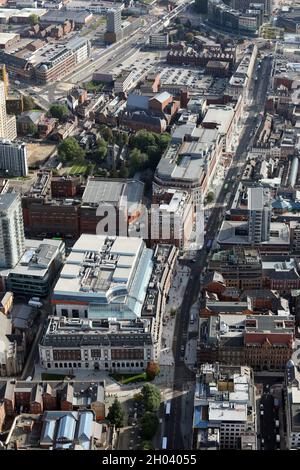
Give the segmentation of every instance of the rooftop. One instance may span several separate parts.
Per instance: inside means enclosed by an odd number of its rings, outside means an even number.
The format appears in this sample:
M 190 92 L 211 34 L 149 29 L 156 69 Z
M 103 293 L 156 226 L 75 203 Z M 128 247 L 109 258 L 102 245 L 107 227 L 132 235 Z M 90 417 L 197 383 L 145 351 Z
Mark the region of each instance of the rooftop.
M 89 305 L 94 304 L 93 315 L 108 316 L 117 316 L 129 315 L 129 319 L 140 315 L 153 265 L 152 261 L 153 251 L 146 248 L 142 239 L 130 237 L 109 237 L 97 235 L 82 235 L 73 247 L 54 289 L 53 298 L 53 303 L 65 303 L 79 301 Z

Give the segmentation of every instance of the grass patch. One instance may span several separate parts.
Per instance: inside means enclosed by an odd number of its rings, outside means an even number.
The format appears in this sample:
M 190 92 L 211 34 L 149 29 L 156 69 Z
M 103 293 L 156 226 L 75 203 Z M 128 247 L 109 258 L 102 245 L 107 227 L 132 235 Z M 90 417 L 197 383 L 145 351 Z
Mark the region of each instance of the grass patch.
M 73 378 L 75 376 L 73 376 L 58 374 L 42 373 L 41 376 L 42 381 L 59 381 L 63 380 L 67 377 L 69 377 Z
M 71 174 L 84 174 L 86 172 L 87 166 L 88 165 L 73 165 L 70 169 L 68 173 Z
M 133 375 L 131 374 L 110 374 L 111 377 L 115 380 L 124 385 L 129 383 L 134 382 L 147 381 L 147 376 L 146 372 L 144 372 L 142 373 Z

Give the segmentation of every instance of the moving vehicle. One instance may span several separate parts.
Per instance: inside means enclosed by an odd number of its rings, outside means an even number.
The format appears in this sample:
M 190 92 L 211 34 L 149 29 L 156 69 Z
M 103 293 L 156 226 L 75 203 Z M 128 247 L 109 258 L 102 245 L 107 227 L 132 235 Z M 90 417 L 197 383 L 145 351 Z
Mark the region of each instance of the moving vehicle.
M 278 434 L 276 434 L 276 443 L 280 443 L 280 435 Z
M 190 319 L 190 324 L 193 324 L 194 322 L 194 317 L 192 313 Z
M 275 422 L 276 429 L 277 428 L 279 428 L 279 422 L 278 418 Z
M 162 449 L 167 449 L 167 437 L 163 437 L 162 442 Z
M 166 404 L 166 409 L 165 413 L 167 417 L 168 416 L 170 415 L 171 407 L 171 401 L 167 401 Z

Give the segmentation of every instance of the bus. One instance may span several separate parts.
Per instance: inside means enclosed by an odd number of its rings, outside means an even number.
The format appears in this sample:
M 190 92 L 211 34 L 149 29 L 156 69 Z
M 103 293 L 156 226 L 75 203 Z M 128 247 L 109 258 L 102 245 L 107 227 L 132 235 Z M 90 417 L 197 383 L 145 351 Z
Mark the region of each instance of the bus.
M 162 442 L 162 449 L 167 449 L 167 437 L 163 437 Z
M 168 416 L 170 415 L 171 407 L 171 401 L 167 401 L 166 404 L 166 409 L 165 413 L 167 417 Z

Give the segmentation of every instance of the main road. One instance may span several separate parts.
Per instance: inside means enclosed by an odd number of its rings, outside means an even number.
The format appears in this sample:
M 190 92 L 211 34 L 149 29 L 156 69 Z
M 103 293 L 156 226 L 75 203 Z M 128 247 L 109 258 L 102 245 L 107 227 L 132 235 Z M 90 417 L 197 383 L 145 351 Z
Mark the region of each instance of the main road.
M 188 336 L 188 327 L 191 307 L 198 297 L 200 290 L 200 276 L 206 266 L 209 254 L 209 250 L 206 249 L 207 242 L 214 239 L 220 228 L 223 216 L 225 199 L 227 192 L 227 184 L 231 183 L 232 192 L 231 199 L 232 200 L 239 184 L 238 175 L 241 171 L 246 161 L 247 149 L 252 142 L 253 138 L 253 132 L 258 124 L 258 113 L 264 110 L 265 98 L 271 72 L 272 60 L 268 57 L 263 60 L 260 68 L 257 73 L 258 78 L 253 89 L 253 100 L 252 104 L 249 108 L 249 112 L 240 141 L 235 153 L 232 164 L 226 175 L 224 183 L 218 197 L 216 206 L 212 211 L 207 223 L 207 229 L 203 248 L 198 252 L 195 263 L 191 264 L 191 272 L 180 311 L 177 315 L 174 336 L 173 349 L 175 361 L 174 385 L 173 391 L 187 391 L 189 384 L 195 382 L 195 373 L 191 371 L 185 366 L 181 352 L 181 346 L 186 343 Z M 168 449 L 184 449 L 183 438 L 181 433 L 182 411 L 182 397 L 178 396 L 172 400 L 172 412 L 167 436 L 168 440 Z M 191 427 L 190 434 L 192 434 L 192 422 Z M 189 441 L 191 445 L 191 435 Z

